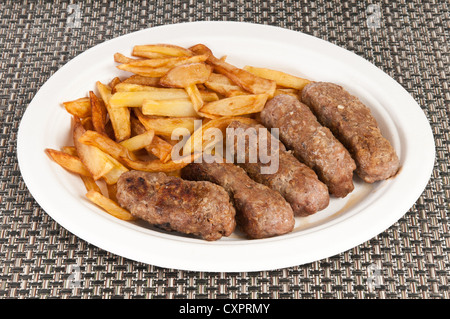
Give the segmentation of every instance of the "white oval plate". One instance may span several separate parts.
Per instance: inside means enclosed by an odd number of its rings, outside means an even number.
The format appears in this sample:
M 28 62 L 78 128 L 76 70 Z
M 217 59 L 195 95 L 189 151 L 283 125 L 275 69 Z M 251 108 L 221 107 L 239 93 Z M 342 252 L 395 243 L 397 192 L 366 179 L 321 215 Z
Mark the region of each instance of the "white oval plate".
M 277 27 L 235 22 L 196 22 L 156 27 L 121 36 L 96 46 L 79 55 L 59 70 L 43 85 L 26 110 L 20 125 L 17 144 L 19 166 L 29 190 L 39 204 L 57 223 L 82 239 L 105 250 L 132 260 L 169 268 L 202 271 L 259 271 L 286 267 L 308 263 L 346 251 L 372 238 L 392 225 L 410 209 L 426 187 L 434 164 L 434 141 L 430 126 L 419 105 L 397 82 L 367 61 L 348 51 L 318 38 Z M 226 55 L 229 62 L 241 67 L 247 64 L 276 69 L 314 80 L 330 81 L 343 85 L 371 108 L 385 136 L 390 140 L 400 156 L 402 168 L 395 178 L 369 185 L 355 178 L 355 190 L 344 199 L 332 199 L 328 208 L 310 217 L 298 218 L 295 230 L 291 233 L 270 239 L 252 240 L 245 239 L 238 232 L 215 243 L 159 231 L 142 223 L 125 222 L 110 216 L 86 200 L 84 186 L 79 178 L 62 169 L 44 154 L 44 149 L 72 145 L 70 133 L 70 117 L 60 103 L 83 96 L 95 88 L 95 81 L 109 82 L 113 77 L 128 74 L 116 69 L 112 54 L 119 52 L 129 56 L 134 44 L 171 43 L 186 47 L 203 42 L 219 57 Z

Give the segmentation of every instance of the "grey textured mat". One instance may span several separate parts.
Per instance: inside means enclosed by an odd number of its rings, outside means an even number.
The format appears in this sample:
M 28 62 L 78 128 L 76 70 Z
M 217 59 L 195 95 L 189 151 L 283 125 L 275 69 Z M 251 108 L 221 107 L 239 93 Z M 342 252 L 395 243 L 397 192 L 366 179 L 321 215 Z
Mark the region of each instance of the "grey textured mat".
M 450 5 L 445 1 L 382 1 L 378 2 L 346 1 L 230 1 L 224 3 L 205 0 L 177 1 L 112 1 L 85 1 L 74 5 L 61 1 L 1 1 L 0 6 L 0 84 L 0 116 L 1 120 L 0 143 L 0 298 L 449 298 L 450 249 L 449 218 L 449 159 L 450 151 L 449 112 L 450 94 L 448 80 L 449 73 Z M 140 29 L 165 24 L 201 20 L 221 20 L 250 22 L 274 25 L 303 32 L 326 40 L 352 51 L 376 65 L 400 83 L 422 107 L 432 127 L 436 145 L 436 160 L 432 178 L 419 200 L 400 220 L 378 236 L 344 253 L 306 265 L 271 271 L 244 273 L 217 273 L 177 271 L 131 261 L 104 251 L 86 243 L 59 226 L 34 201 L 21 177 L 16 158 L 16 139 L 19 122 L 32 97 L 51 75 L 72 58 L 89 48 L 106 40 Z

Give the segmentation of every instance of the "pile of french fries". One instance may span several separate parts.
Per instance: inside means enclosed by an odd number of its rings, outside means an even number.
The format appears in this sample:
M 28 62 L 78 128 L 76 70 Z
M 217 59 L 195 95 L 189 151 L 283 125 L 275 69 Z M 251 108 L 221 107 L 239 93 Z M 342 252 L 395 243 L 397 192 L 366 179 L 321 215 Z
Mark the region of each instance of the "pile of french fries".
M 217 59 L 206 45 L 200 44 L 187 48 L 169 44 L 134 45 L 130 58 L 118 52 L 113 56 L 118 69 L 131 73 L 125 78 L 116 77 L 106 84 L 97 81 L 94 90 L 88 92 L 87 96 L 62 103 L 65 109 L 72 117 L 72 127 L 73 145 L 62 146 L 60 150 L 45 149 L 48 156 L 66 170 L 79 176 L 85 185 L 87 198 L 113 216 L 123 220 L 135 220 L 131 213 L 119 205 L 116 196 L 116 184 L 121 174 L 130 170 L 161 172 L 177 176 L 182 168 L 194 160 L 208 144 L 207 127 L 225 129 L 231 121 L 236 120 L 250 123 L 257 122 L 257 117 L 268 99 L 278 94 L 297 94 L 311 81 L 276 70 L 252 66 L 237 67 L 227 62 L 225 57 Z M 172 159 L 172 151 L 177 141 L 171 140 L 172 132 L 180 128 L 187 129 L 191 134 L 183 149 L 189 157 L 181 161 Z M 193 123 L 201 119 L 202 127 L 196 130 Z

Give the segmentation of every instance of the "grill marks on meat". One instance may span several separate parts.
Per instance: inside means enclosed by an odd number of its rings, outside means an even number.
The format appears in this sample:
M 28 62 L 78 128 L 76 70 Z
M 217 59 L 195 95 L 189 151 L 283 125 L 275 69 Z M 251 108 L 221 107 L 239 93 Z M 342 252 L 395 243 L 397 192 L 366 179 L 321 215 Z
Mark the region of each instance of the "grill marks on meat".
M 305 216 L 313 214 L 327 207 L 329 203 L 329 195 L 327 186 L 319 180 L 315 172 L 310 168 L 296 159 L 291 152 L 286 151 L 285 146 L 266 129 L 261 125 L 249 125 L 238 121 L 234 121 L 227 127 L 235 129 L 232 137 L 236 136 L 232 144 L 226 147 L 231 147 L 236 159 L 239 151 L 238 140 L 245 141 L 245 160 L 241 164 L 237 159 L 236 164 L 243 168 L 250 177 L 257 182 L 263 184 L 280 193 L 291 206 L 296 216 Z M 263 172 L 262 168 L 268 165 L 261 162 L 259 157 L 256 162 L 250 161 L 249 157 L 250 147 L 259 154 L 259 147 L 266 147 L 274 153 L 269 155 L 272 160 L 277 158 L 278 164 L 275 172 L 268 174 Z M 256 141 L 256 145 L 250 145 L 250 141 Z M 272 147 L 276 142 L 279 147 Z M 258 130 L 263 127 L 265 130 Z M 227 138 L 228 141 L 233 139 Z M 258 144 L 262 141 L 262 145 Z
M 322 125 L 327 126 L 334 134 L 346 147 L 352 155 L 357 165 L 356 172 L 365 182 L 372 183 L 376 181 L 383 180 L 395 175 L 399 168 L 399 160 L 395 151 L 387 139 L 383 137 L 376 121 L 372 115 L 370 109 L 363 104 L 358 98 L 352 95 L 339 85 L 327 82 L 314 82 L 306 86 L 302 92 L 302 101 L 308 105 L 315 114 Z
M 202 182 L 186 181 L 180 178 L 168 176 L 163 173 L 155 173 L 136 171 L 130 171 L 121 175 L 117 183 L 117 198 L 120 205 L 129 210 L 131 214 L 151 224 L 170 231 L 175 231 L 200 237 L 208 241 L 217 240 L 224 236 L 229 236 L 234 230 L 236 225 L 235 216 L 235 209 L 227 192 L 221 187 L 209 182 Z
M 269 100 L 261 113 L 261 121 L 266 127 L 273 128 L 279 128 L 280 140 L 285 144 L 287 148 L 293 150 L 294 156 L 311 168 L 316 172 L 320 180 L 324 182 L 328 187 L 329 192 L 336 197 L 344 197 L 354 189 L 353 178 L 353 172 L 356 167 L 355 163 L 347 149 L 337 140 L 329 129 L 321 125 L 315 116 L 307 106 L 291 95 L 281 94 Z
M 238 227 L 251 238 L 265 238 L 284 234 L 292 231 L 295 224 L 294 214 L 290 206 L 278 192 L 274 191 L 266 186 L 256 182 L 249 177 L 242 168 L 230 163 L 207 163 L 203 161 L 202 163 L 192 163 L 181 170 L 181 177 L 190 180 L 202 180 L 211 182 L 220 185 L 227 191 L 234 202 L 236 210 L 236 218 Z

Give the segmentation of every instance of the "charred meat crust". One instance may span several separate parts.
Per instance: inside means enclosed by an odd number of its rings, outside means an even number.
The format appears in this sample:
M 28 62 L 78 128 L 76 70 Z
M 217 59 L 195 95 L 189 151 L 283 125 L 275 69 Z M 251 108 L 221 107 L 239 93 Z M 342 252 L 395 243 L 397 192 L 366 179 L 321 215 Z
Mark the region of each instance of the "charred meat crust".
M 356 172 L 365 182 L 372 183 L 377 181 L 386 179 L 395 175 L 399 168 L 399 159 L 395 151 L 390 143 L 382 134 L 375 119 L 371 113 L 370 109 L 366 106 L 356 97 L 347 92 L 343 87 L 333 83 L 325 82 L 314 82 L 307 85 L 302 92 L 302 101 L 309 106 L 323 126 L 327 126 L 351 153 L 357 165 Z
M 234 133 L 236 137 L 233 145 L 227 145 L 227 147 L 234 147 L 234 152 L 237 156 L 237 141 L 240 138 L 246 141 L 245 146 L 246 157 L 244 163 L 235 163 L 243 168 L 250 177 L 257 182 L 263 184 L 280 193 L 291 206 L 296 216 L 305 216 L 313 214 L 326 208 L 329 204 L 329 195 L 327 186 L 319 180 L 315 172 L 310 168 L 296 159 L 275 136 L 271 135 L 270 130 L 258 130 L 265 127 L 261 125 L 250 125 L 236 121 L 232 121 L 228 127 L 235 129 Z M 259 154 L 259 141 L 274 153 L 270 155 L 273 160 L 277 155 L 278 166 L 275 172 L 269 174 L 262 172 L 262 167 L 269 165 L 263 163 L 259 160 L 255 162 L 249 161 L 248 155 L 250 146 L 255 149 Z M 250 145 L 250 140 L 257 140 L 256 145 Z M 272 143 L 278 143 L 279 147 L 272 148 Z M 256 135 L 256 138 L 251 139 L 251 135 Z M 256 130 L 248 130 L 248 128 L 253 128 Z M 237 131 L 238 127 L 243 130 Z
M 190 180 L 202 180 L 211 182 L 221 186 L 228 192 L 234 203 L 236 210 L 236 218 L 238 227 L 251 239 L 264 238 L 285 234 L 292 231 L 295 224 L 294 214 L 290 206 L 280 194 L 263 185 L 252 180 L 245 172 L 242 168 L 230 163 L 192 163 L 181 170 L 181 177 Z
M 234 231 L 236 224 L 234 207 L 228 193 L 222 188 L 210 182 L 201 182 L 187 181 L 161 173 L 155 173 L 136 171 L 130 171 L 121 175 L 117 183 L 117 198 L 120 205 L 129 210 L 131 214 L 151 224 L 164 229 L 194 235 L 210 241 L 219 239 L 223 236 L 228 236 Z
M 295 157 L 315 171 L 321 181 L 325 183 L 328 187 L 329 193 L 337 197 L 344 197 L 354 190 L 353 178 L 353 172 L 356 167 L 355 163 L 347 149 L 337 140 L 329 129 L 321 125 L 309 108 L 298 99 L 290 95 L 284 94 L 280 94 L 269 100 L 261 113 L 261 121 L 266 127 L 273 128 L 279 128 L 280 140 L 285 144 L 286 148 L 292 150 Z

